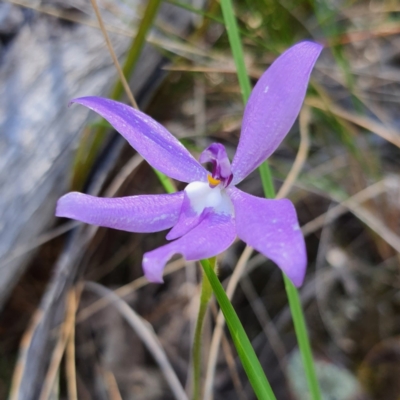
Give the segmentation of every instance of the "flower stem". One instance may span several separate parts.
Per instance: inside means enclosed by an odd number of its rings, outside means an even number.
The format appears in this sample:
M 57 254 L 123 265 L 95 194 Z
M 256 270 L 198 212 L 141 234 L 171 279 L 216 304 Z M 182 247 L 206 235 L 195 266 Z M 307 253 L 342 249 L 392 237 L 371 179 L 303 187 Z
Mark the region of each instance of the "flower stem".
M 243 49 L 241 43 L 238 27 L 231 0 L 221 0 L 221 7 L 230 44 L 231 49 L 235 63 L 240 87 L 243 99 L 245 105 L 251 93 L 251 85 L 249 77 L 245 65 Z
M 318 381 L 316 374 L 313 357 L 306 325 L 305 319 L 297 289 L 285 274 L 283 273 L 284 282 L 295 330 L 296 335 L 301 355 L 303 366 L 305 373 L 312 400 L 321 400 L 321 394 Z M 265 162 L 259 167 L 265 198 L 275 198 L 275 193 L 271 172 L 267 163 Z
M 276 196 L 274 187 L 273 183 L 272 174 L 269 165 L 267 161 L 264 161 L 259 167 L 259 171 L 261 178 L 263 188 L 265 197 L 268 198 L 272 199 Z
M 293 320 L 296 334 L 306 375 L 308 385 L 311 395 L 311 400 L 321 400 L 321 395 L 317 378 L 304 316 L 297 289 L 293 285 L 288 278 L 284 275 L 285 286 Z M 245 105 L 250 95 L 250 83 L 246 69 L 241 41 L 231 0 L 221 0 L 221 6 L 231 48 L 236 66 L 238 78 Z M 268 164 L 266 160 L 259 168 L 265 197 L 270 198 L 275 198 L 275 191 L 271 172 Z
M 275 396 L 252 346 L 240 321 L 237 315 L 209 261 L 210 260 L 201 260 L 201 264 L 205 275 L 210 284 L 221 309 L 223 313 L 236 349 L 240 358 L 243 367 L 248 377 L 254 391 L 259 400 L 276 400 Z
M 305 373 L 312 400 L 321 400 L 322 398 L 317 377 L 307 329 L 304 315 L 297 288 L 293 284 L 285 274 L 283 273 L 285 288 L 288 299 L 297 339 L 301 355 L 303 366 Z M 275 190 L 273 185 L 272 174 L 266 161 L 259 167 L 265 198 L 275 198 Z
M 202 359 L 201 355 L 202 335 L 202 330 L 207 309 L 212 293 L 212 288 L 207 278 L 203 276 L 201 288 L 200 302 L 198 314 L 196 323 L 193 347 L 192 349 L 193 369 L 193 400 L 200 400 L 201 396 L 201 371 Z M 211 268 L 215 271 L 217 267 L 216 256 L 208 259 Z
M 305 320 L 298 291 L 288 277 L 283 273 L 286 292 L 288 298 L 296 334 L 301 354 L 303 364 L 309 389 L 311 393 L 312 400 L 321 400 L 322 398 L 316 373 L 309 339 Z
M 171 194 L 176 192 L 176 189 L 171 179 L 161 172 L 155 169 L 153 169 L 153 170 L 158 178 L 164 189 L 167 193 Z

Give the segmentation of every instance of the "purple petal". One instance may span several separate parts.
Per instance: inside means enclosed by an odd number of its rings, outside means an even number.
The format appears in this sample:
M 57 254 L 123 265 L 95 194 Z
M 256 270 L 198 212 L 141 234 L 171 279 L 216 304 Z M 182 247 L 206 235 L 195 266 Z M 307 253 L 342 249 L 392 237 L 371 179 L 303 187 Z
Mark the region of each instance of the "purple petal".
M 94 225 L 112 228 L 132 232 L 156 232 L 168 229 L 174 225 L 178 220 L 179 214 L 184 196 L 183 192 L 161 195 L 149 195 L 133 196 L 118 198 L 100 198 L 76 192 L 72 192 L 65 195 L 58 200 L 56 212 L 56 216 L 70 218 Z
M 165 128 L 149 116 L 124 104 L 108 99 L 97 97 L 83 97 L 71 101 L 83 105 L 96 112 L 108 121 L 151 166 L 170 177 L 183 182 L 201 181 L 205 181 L 207 176 L 207 171 L 198 163 L 184 146 Z
M 192 207 L 189 198 L 185 190 L 184 197 L 178 221 L 166 236 L 166 240 L 173 240 L 178 238 L 184 235 L 194 228 L 206 217 L 209 212 L 211 208 L 205 208 L 201 213 L 197 213 Z
M 213 143 L 204 150 L 200 156 L 199 162 L 203 164 L 209 162 L 213 164 L 212 177 L 215 179 L 223 181 L 225 187 L 229 185 L 230 181 L 232 180 L 232 176 L 230 162 L 225 148 L 222 144 L 218 143 Z
M 236 188 L 230 188 L 228 191 L 235 209 L 236 228 L 239 238 L 276 263 L 295 285 L 298 287 L 302 284 L 306 270 L 307 258 L 304 238 L 300 229 L 295 209 L 293 205 L 288 199 L 274 200 L 259 198 L 245 193 Z
M 173 255 L 178 253 L 183 255 L 186 260 L 198 260 L 215 256 L 227 249 L 233 242 L 236 236 L 234 217 L 224 214 L 220 214 L 210 213 L 207 217 L 203 219 L 199 225 L 180 238 L 166 245 L 145 254 L 143 260 L 143 267 L 145 275 L 150 282 L 163 282 L 163 270 L 167 262 Z
M 275 61 L 261 77 L 254 88 L 246 106 L 242 123 L 242 130 L 238 147 L 232 163 L 233 180 L 232 184 L 235 185 L 243 179 L 273 153 L 287 134 L 295 121 L 304 99 L 311 71 L 322 49 L 320 44 L 309 42 L 302 42 L 290 48 L 279 57 Z

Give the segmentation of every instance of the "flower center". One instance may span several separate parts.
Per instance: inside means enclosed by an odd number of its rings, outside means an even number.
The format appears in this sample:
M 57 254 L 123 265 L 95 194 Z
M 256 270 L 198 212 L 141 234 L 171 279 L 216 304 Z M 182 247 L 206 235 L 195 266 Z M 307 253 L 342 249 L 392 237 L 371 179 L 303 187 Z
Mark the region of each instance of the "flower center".
M 225 147 L 221 144 L 217 143 L 213 143 L 203 151 L 200 157 L 200 163 L 206 163 L 208 162 L 212 164 L 212 174 L 207 177 L 210 187 L 213 188 L 221 184 L 221 187 L 224 188 L 228 186 L 232 180 L 233 176 L 229 159 L 226 152 Z
M 233 206 L 229 197 L 223 188 L 210 186 L 212 185 L 205 182 L 195 181 L 187 185 L 185 189 L 184 189 L 189 199 L 191 207 L 196 214 L 201 214 L 205 208 L 212 208 L 216 213 L 233 214 Z
M 208 175 L 207 178 L 211 188 L 218 186 L 221 182 L 221 180 L 220 179 L 216 179 L 214 178 L 210 175 Z
M 188 184 L 185 189 L 190 201 L 192 209 L 199 215 L 205 208 L 210 207 L 214 208 L 218 206 L 221 200 L 221 190 L 218 188 L 212 189 L 208 184 L 204 182 L 197 181 Z

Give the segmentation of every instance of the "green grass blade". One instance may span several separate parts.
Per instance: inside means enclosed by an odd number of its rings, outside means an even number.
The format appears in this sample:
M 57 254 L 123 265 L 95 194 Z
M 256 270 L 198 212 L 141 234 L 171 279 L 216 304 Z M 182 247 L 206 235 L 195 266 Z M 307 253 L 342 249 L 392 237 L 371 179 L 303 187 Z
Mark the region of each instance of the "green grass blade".
M 176 189 L 173 184 L 171 179 L 161 172 L 155 169 L 153 169 L 154 173 L 155 173 L 166 192 L 170 194 L 176 192 Z
M 247 375 L 256 395 L 259 400 L 277 400 L 260 364 L 252 346 L 236 313 L 209 261 L 210 260 L 202 260 L 201 263 L 204 272 L 211 286 L 222 311 L 244 369 Z
M 288 297 L 296 334 L 299 346 L 307 381 L 313 400 L 321 400 L 322 398 L 317 378 L 310 344 L 307 329 L 298 291 L 285 274 L 283 274 L 286 292 Z
M 181 8 L 189 11 L 195 14 L 203 17 L 220 24 L 225 25 L 224 19 L 211 13 L 203 11 L 202 9 L 196 8 L 189 4 L 185 3 L 175 0 L 166 0 L 166 2 L 174 5 Z M 240 34 L 245 37 L 252 41 L 253 44 L 255 44 L 261 48 L 268 50 L 271 50 L 269 44 L 257 38 L 255 34 L 248 31 L 244 29 L 239 29 Z
M 289 280 L 284 276 L 285 285 L 296 333 L 309 388 L 311 393 L 312 400 L 320 400 L 321 396 L 316 374 L 304 316 L 297 290 Z M 231 0 L 221 0 L 221 6 L 223 13 L 230 44 L 236 66 L 240 86 L 244 101 L 246 103 L 250 94 L 251 88 L 244 61 L 243 51 Z M 261 176 L 265 197 L 270 198 L 275 198 L 275 192 L 273 184 L 272 175 L 267 162 L 261 165 L 259 169 Z
M 264 192 L 266 198 L 274 199 L 276 195 L 275 190 L 273 183 L 273 180 L 271 171 L 267 160 L 260 165 L 259 170 L 260 175 Z
M 244 55 L 242 47 L 237 23 L 236 18 L 234 14 L 231 0 L 221 0 L 221 7 L 229 40 L 237 71 L 238 78 L 240 86 L 244 104 L 246 104 L 251 92 L 251 85 L 250 80 L 247 73 L 246 66 L 244 60 Z
M 301 355 L 303 365 L 312 400 L 320 400 L 322 399 L 318 381 L 316 374 L 314 362 L 309 339 L 304 315 L 299 297 L 298 290 L 287 277 L 283 272 L 284 282 L 295 330 L 296 335 Z M 275 190 L 272 181 L 272 176 L 269 167 L 267 163 L 263 163 L 259 168 L 260 173 L 265 197 L 268 198 L 275 198 Z
M 298 290 L 287 277 L 283 272 L 284 282 L 295 330 L 296 335 L 301 355 L 303 365 L 312 400 L 321 400 L 322 398 L 316 374 L 314 362 L 309 339 L 304 315 L 299 297 Z M 264 163 L 259 167 L 265 197 L 270 198 L 275 198 L 275 193 L 269 168 L 264 168 L 269 166 L 265 163 Z
M 200 15 L 211 20 L 215 22 L 217 22 L 223 25 L 224 23 L 223 19 L 222 19 L 218 17 L 213 14 L 203 11 L 203 9 L 198 8 L 194 7 L 190 4 L 182 2 L 175 0 L 166 0 L 167 3 L 171 4 L 186 10 L 192 12 L 193 14 Z

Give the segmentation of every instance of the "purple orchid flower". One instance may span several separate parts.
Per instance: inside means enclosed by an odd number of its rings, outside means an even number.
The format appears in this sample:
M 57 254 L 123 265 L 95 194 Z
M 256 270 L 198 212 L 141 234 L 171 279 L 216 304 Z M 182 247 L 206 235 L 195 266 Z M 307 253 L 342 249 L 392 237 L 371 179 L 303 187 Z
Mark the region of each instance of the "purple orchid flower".
M 237 151 L 231 165 L 223 144 L 213 143 L 201 154 L 199 163 L 177 139 L 161 125 L 147 115 L 124 104 L 98 97 L 85 97 L 73 100 L 100 114 L 136 149 L 151 166 L 176 180 L 189 183 L 183 191 L 172 194 L 134 196 L 119 198 L 100 198 L 76 192 L 69 193 L 60 198 L 57 205 L 56 216 L 67 217 L 95 225 L 133 232 L 155 232 L 172 228 L 166 236 L 171 242 L 144 255 L 143 266 L 145 275 L 151 282 L 163 282 L 163 270 L 168 260 L 176 253 L 180 253 L 188 260 L 198 260 L 218 255 L 229 247 L 237 236 L 249 245 L 275 262 L 296 286 L 300 286 L 304 278 L 307 260 L 305 245 L 293 204 L 287 199 L 276 200 L 260 198 L 248 194 L 234 187 L 272 154 L 290 130 L 299 112 L 304 99 L 311 71 L 322 49 L 321 45 L 311 42 L 302 42 L 285 51 L 261 77 L 253 90 L 244 112 L 241 135 Z M 213 164 L 210 174 L 200 163 L 209 163 Z

